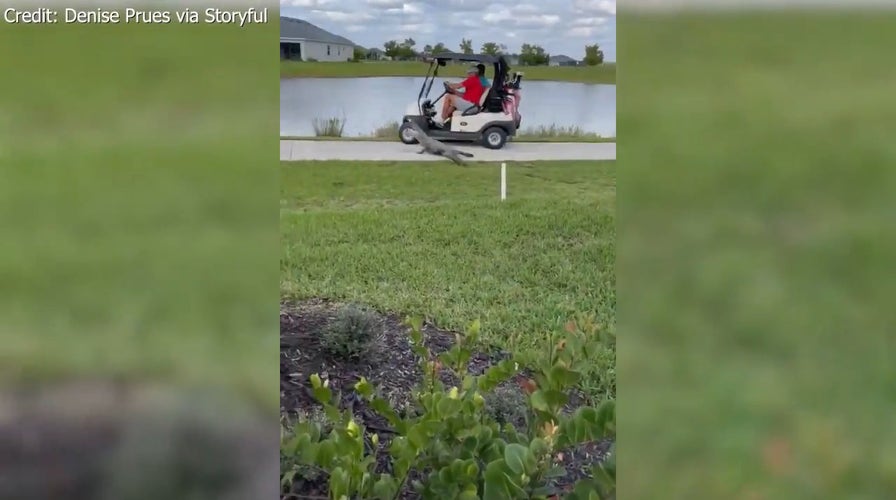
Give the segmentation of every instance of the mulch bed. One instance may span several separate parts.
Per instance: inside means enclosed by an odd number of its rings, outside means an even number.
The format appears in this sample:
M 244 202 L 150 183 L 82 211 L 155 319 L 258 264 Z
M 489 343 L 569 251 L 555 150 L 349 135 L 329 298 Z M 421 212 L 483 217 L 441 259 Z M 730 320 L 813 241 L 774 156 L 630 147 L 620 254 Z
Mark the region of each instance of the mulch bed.
M 329 387 L 339 398 L 342 409 L 351 408 L 357 422 L 369 433 L 376 433 L 381 441 L 377 451 L 377 471 L 382 472 L 390 469 L 387 445 L 392 435 L 386 422 L 354 394 L 353 386 L 361 376 L 366 377 L 397 410 L 408 407 L 412 392 L 422 380 L 416 357 L 411 349 L 408 337 L 409 328 L 403 323 L 403 318 L 393 314 L 376 314 L 377 338 L 369 354 L 360 360 L 349 361 L 333 358 L 320 346 L 319 335 L 336 316 L 341 304 L 317 299 L 293 304 L 280 304 L 280 370 L 281 414 L 288 418 L 298 415 L 311 416 L 321 408 L 310 392 L 309 375 L 316 373 L 324 380 L 329 380 Z M 561 488 L 570 485 L 589 472 L 592 465 L 606 458 L 613 439 L 608 439 L 581 445 L 564 453 L 563 463 L 569 473 L 556 485 Z M 281 499 L 316 498 L 327 494 L 326 477 L 323 473 L 297 480 L 291 491 L 282 492 Z M 455 333 L 424 324 L 423 331 L 427 347 L 435 354 L 447 351 L 454 343 Z M 469 372 L 479 375 L 490 366 L 507 357 L 507 352 L 475 352 L 469 364 Z M 503 386 L 502 390 L 521 391 L 519 384 L 527 375 L 521 372 Z M 457 379 L 443 369 L 441 377 L 444 384 L 457 385 Z M 583 404 L 584 398 L 574 393 L 568 409 L 572 410 Z M 403 499 L 419 498 L 409 489 L 401 494 Z

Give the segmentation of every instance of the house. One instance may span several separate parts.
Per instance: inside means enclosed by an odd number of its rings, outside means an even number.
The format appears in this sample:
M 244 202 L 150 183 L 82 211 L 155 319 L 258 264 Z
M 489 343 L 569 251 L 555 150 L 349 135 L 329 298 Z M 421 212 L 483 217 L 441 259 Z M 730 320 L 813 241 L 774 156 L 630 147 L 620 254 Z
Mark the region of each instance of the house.
M 558 55 L 549 57 L 549 66 L 575 66 L 579 63 L 574 59 L 568 56 L 564 55 Z
M 347 61 L 352 59 L 355 44 L 348 39 L 331 33 L 303 20 L 280 16 L 280 58 L 292 60 Z

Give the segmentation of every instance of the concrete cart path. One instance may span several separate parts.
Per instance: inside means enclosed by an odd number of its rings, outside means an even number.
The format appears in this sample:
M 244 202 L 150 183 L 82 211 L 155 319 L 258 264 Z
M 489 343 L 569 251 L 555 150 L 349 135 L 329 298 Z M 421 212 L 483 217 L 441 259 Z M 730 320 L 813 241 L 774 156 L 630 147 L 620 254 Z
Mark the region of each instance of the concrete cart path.
M 280 161 L 317 160 L 425 161 L 451 161 L 447 159 L 427 154 L 417 154 L 421 147 L 415 145 L 406 145 L 399 142 L 304 140 L 280 140 Z M 490 150 L 478 145 L 453 143 L 450 145 L 475 155 L 467 161 L 526 161 L 549 160 L 616 160 L 616 143 L 517 143 L 509 142 L 501 150 Z

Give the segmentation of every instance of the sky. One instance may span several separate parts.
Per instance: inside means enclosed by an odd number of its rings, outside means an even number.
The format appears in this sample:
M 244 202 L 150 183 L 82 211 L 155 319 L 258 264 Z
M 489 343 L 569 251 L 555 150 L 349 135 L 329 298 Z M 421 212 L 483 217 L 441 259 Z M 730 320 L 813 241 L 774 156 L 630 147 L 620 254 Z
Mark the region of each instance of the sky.
M 280 0 L 280 15 L 303 19 L 337 35 L 343 36 L 362 46 L 382 48 L 385 41 L 413 38 L 419 51 L 427 44 L 444 43 L 449 50 L 458 50 L 462 38 L 472 39 L 474 50 L 478 52 L 484 42 L 494 42 L 507 45 L 508 52 L 518 53 L 523 42 L 539 44 L 551 55 L 563 54 L 580 60 L 584 55 L 584 46 L 598 42 L 607 61 L 616 61 L 616 0 Z

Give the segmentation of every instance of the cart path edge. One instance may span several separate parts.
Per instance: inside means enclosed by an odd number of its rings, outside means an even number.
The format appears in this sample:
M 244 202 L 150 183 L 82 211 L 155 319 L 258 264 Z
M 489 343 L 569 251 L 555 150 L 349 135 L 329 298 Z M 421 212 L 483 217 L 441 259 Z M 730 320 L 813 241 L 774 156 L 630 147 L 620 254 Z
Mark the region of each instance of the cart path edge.
M 333 160 L 380 161 L 449 161 L 448 159 L 426 154 L 417 154 L 420 149 L 419 145 L 406 145 L 399 142 L 302 140 L 286 139 L 280 141 L 280 161 Z M 492 150 L 476 145 L 451 143 L 452 147 L 472 153 L 474 157 L 469 161 L 530 161 L 553 160 L 616 160 L 616 143 L 520 143 L 508 142 L 502 149 Z

